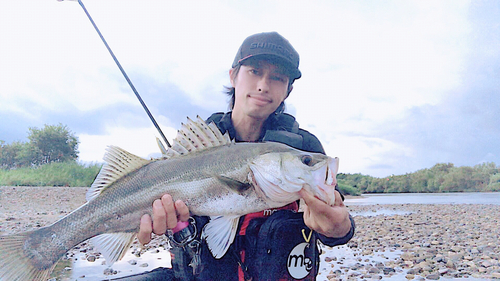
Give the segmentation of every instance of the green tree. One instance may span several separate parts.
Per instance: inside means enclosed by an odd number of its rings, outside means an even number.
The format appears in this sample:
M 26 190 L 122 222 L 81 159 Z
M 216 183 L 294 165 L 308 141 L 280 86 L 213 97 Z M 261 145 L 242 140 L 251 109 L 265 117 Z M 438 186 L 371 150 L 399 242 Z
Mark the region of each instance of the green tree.
M 30 153 L 34 156 L 37 156 L 33 160 L 32 164 L 45 164 L 55 162 L 60 162 L 72 160 L 76 160 L 78 156 L 78 146 L 79 142 L 77 137 L 70 131 L 66 125 L 58 124 L 60 125 L 45 125 L 43 129 L 39 129 L 34 127 L 29 127 L 29 134 L 28 138 L 33 149 Z
M 475 186 L 476 186 L 478 190 L 483 191 L 489 190 L 490 187 L 488 187 L 491 182 L 491 178 L 496 174 L 500 173 L 500 169 L 497 168 L 496 164 L 492 162 L 487 162 L 489 163 L 482 163 L 474 166 L 473 180 L 475 181 Z
M 430 169 L 432 170 L 441 172 L 445 172 L 445 173 L 449 171 L 454 168 L 454 164 L 450 163 L 439 163 L 435 165 Z
M 496 173 L 496 174 L 491 175 L 489 183 L 486 189 L 488 191 L 500 191 L 500 173 Z
M 16 156 L 19 150 L 20 150 L 18 146 L 15 145 L 15 143 L 11 144 L 12 145 L 5 144 L 5 141 L 1 141 L 0 144 L 0 167 L 5 168 L 11 168 L 16 166 Z
M 30 161 L 30 157 L 28 154 L 30 150 L 27 144 L 22 142 L 16 141 L 11 144 L 7 144 L 6 145 L 4 141 L 0 141 L 0 167 L 9 169 L 12 168 L 29 165 Z

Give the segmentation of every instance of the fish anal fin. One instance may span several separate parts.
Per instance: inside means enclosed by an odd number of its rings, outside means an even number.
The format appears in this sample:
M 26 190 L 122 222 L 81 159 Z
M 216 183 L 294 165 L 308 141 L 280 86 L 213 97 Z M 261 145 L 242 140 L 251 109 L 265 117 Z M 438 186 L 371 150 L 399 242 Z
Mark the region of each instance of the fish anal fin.
M 216 178 L 231 190 L 239 194 L 241 194 L 248 190 L 248 189 L 252 187 L 253 186 L 249 183 L 243 182 L 221 175 L 215 175 Z
M 111 266 L 115 262 L 121 259 L 125 254 L 130 247 L 137 233 L 105 233 L 107 234 L 102 234 L 95 237 L 91 238 L 91 242 L 95 247 L 104 257 L 108 265 Z
M 202 234 L 202 239 L 205 239 L 207 241 L 207 245 L 210 251 L 215 258 L 218 259 L 222 258 L 229 248 L 233 242 L 236 235 L 237 230 L 240 216 L 218 216 L 216 217 L 211 217 L 209 222 L 204 226 Z

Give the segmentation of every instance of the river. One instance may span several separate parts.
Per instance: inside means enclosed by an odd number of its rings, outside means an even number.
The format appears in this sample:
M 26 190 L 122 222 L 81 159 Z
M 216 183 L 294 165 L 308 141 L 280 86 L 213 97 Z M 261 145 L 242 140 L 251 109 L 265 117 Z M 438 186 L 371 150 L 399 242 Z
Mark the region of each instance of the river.
M 378 205 L 395 204 L 489 204 L 500 205 L 500 192 L 493 192 L 483 193 L 476 192 L 472 193 L 395 193 L 373 194 L 364 194 L 358 198 L 358 197 L 349 198 L 345 200 L 345 205 L 373 205 L 380 204 Z

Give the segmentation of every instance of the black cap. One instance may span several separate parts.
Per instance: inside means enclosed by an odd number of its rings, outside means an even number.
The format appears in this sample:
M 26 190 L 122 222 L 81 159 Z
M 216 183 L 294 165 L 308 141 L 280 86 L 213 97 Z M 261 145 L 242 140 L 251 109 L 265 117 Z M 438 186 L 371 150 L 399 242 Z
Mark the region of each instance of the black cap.
M 233 68 L 240 64 L 247 59 L 254 57 L 266 56 L 279 62 L 289 71 L 291 80 L 299 79 L 301 77 L 301 73 L 298 68 L 299 64 L 299 55 L 287 39 L 276 32 L 266 32 L 252 35 L 246 38 L 239 49 L 232 65 Z

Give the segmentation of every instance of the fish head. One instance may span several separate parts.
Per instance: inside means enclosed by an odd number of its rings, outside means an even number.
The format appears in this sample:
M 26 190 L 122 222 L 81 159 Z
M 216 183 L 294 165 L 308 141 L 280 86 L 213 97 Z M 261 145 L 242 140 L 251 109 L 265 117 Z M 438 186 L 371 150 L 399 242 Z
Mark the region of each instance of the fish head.
M 336 177 L 338 169 L 339 160 L 319 153 L 311 153 L 293 149 L 285 152 L 272 152 L 261 155 L 251 163 L 250 167 L 252 171 L 253 180 L 257 190 L 260 190 L 269 199 L 276 202 L 292 202 L 299 199 L 298 192 L 303 188 L 310 192 L 319 199 L 330 205 L 335 204 L 335 187 L 337 183 Z

